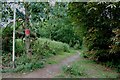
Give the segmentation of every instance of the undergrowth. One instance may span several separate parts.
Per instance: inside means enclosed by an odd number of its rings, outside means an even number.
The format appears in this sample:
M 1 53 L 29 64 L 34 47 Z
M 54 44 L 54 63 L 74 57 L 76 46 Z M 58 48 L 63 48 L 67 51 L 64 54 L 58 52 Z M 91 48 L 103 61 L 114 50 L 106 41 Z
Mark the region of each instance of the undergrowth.
M 62 66 L 64 67 L 62 68 L 64 73 L 65 74 L 69 77 L 76 77 L 85 76 L 87 74 L 83 71 L 85 71 L 85 69 L 81 67 L 77 64 L 73 64 L 75 65 Z
M 13 69 L 11 68 L 13 63 L 12 62 L 12 53 L 4 52 L 2 55 L 2 64 L 3 68 L 1 72 L 3 73 L 10 72 L 23 72 L 32 71 L 36 69 L 44 67 L 44 66 L 47 61 L 46 62 L 47 58 L 48 58 L 52 56 L 57 55 L 64 52 L 70 52 L 69 47 L 69 45 L 61 42 L 53 41 L 49 39 L 45 39 L 39 38 L 37 40 L 31 43 L 32 52 L 32 56 L 30 57 L 29 58 L 25 52 L 24 41 L 20 40 L 22 39 L 17 39 L 16 42 L 16 50 L 15 65 L 16 66 L 15 69 Z

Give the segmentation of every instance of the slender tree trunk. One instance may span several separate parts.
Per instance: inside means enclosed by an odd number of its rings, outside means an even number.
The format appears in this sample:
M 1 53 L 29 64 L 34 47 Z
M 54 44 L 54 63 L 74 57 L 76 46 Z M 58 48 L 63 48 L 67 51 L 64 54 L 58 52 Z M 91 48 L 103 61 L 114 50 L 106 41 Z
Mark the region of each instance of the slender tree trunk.
M 29 29 L 30 28 L 29 17 L 30 16 L 29 9 L 29 3 L 27 2 L 25 2 L 24 6 L 25 4 L 25 29 Z M 25 35 L 25 40 L 26 52 L 29 58 L 30 56 L 31 58 L 30 45 L 30 35 L 28 36 Z

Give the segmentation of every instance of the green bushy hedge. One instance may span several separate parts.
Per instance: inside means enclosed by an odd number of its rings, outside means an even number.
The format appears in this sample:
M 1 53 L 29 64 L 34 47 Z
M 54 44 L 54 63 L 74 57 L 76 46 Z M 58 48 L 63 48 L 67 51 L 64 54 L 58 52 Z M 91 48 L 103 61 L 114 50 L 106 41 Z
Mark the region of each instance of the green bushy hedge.
M 49 39 L 44 38 L 43 40 L 43 38 L 39 38 L 34 42 L 33 42 L 32 46 L 31 46 L 33 50 L 33 53 L 39 55 L 43 57 L 43 56 L 46 57 L 51 55 L 55 55 L 60 53 L 63 52 L 69 52 L 69 45 L 65 43 L 54 41 L 53 41 Z

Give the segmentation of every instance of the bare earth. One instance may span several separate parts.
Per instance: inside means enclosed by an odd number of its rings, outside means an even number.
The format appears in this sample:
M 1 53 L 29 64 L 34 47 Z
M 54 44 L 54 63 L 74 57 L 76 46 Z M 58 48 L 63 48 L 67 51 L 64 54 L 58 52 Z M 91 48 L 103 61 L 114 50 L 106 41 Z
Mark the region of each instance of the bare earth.
M 69 65 L 73 62 L 79 59 L 80 58 L 80 54 L 78 53 L 76 54 L 71 56 L 63 60 L 57 64 L 54 64 L 48 65 L 45 67 L 41 69 L 37 70 L 34 71 L 29 73 L 23 74 L 14 74 L 16 73 L 12 74 L 13 73 L 9 74 L 11 73 L 7 74 L 3 74 L 2 77 L 5 78 L 52 78 L 59 74 L 62 70 L 61 71 L 61 67 L 63 67 L 65 65 Z
M 20 73 L 12 73 L 10 74 L 6 73 L 1 76 L 4 78 L 55 78 L 53 77 L 57 76 L 62 73 L 62 67 L 66 65 L 70 65 L 76 61 L 80 61 L 78 62 L 81 66 L 81 68 L 84 67 L 85 69 L 85 74 L 86 72 L 88 76 L 85 76 L 86 79 L 86 77 L 89 78 L 103 78 L 107 77 L 109 78 L 113 78 L 120 75 L 120 74 L 108 68 L 107 68 L 104 66 L 97 64 L 89 62 L 90 61 L 85 59 L 81 57 L 80 58 L 80 54 L 78 51 L 77 53 L 70 56 L 66 58 L 62 59 L 59 59 L 61 60 L 57 63 L 53 64 L 49 64 L 47 65 L 43 68 L 35 70 L 32 72 L 22 73 L 24 74 Z M 58 57 L 56 57 L 52 59 L 56 60 L 54 59 L 56 58 L 60 58 Z

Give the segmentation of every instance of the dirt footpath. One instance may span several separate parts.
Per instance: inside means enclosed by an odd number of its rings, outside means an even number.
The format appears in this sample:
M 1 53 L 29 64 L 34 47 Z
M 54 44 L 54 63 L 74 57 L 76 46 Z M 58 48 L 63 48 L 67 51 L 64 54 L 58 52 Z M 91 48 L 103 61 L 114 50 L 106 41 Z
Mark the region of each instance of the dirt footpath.
M 52 78 L 59 74 L 59 72 L 60 74 L 62 70 L 60 69 L 65 65 L 69 65 L 73 62 L 79 59 L 80 58 L 80 54 L 78 53 L 76 54 L 71 56 L 63 60 L 57 64 L 52 64 L 54 65 L 50 64 L 52 65 L 47 65 L 47 66 L 41 69 L 36 70 L 32 72 L 24 74 L 3 74 L 3 78 Z

